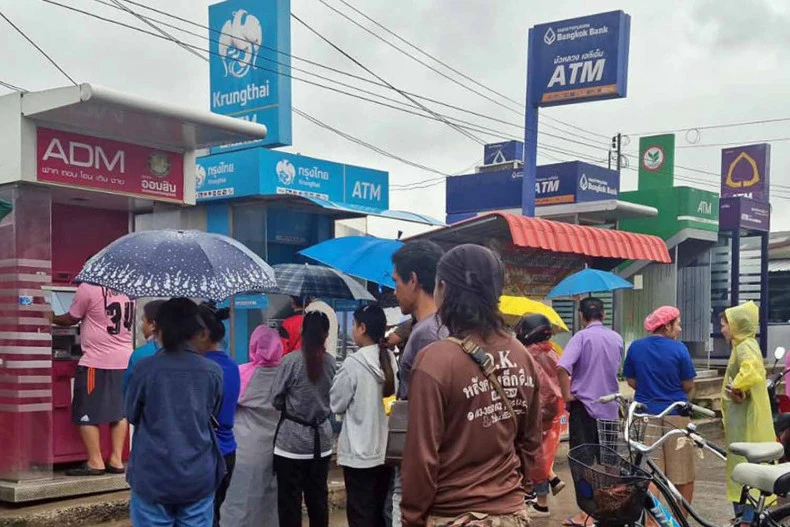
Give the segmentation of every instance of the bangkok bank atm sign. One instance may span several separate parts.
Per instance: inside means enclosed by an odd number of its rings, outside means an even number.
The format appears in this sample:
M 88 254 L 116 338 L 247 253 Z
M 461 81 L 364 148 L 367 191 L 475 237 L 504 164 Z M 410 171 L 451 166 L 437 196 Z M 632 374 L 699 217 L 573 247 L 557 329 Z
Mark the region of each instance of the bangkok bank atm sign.
M 183 154 L 153 149 L 137 145 L 39 127 L 37 131 L 37 180 L 72 187 L 86 188 L 151 199 L 182 202 L 184 197 L 184 175 Z

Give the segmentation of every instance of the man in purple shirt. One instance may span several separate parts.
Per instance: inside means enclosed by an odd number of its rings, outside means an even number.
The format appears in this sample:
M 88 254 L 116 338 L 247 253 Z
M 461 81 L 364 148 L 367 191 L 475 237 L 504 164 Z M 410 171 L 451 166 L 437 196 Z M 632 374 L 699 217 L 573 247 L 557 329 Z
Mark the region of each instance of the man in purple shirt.
M 619 334 L 603 325 L 605 315 L 602 300 L 591 297 L 581 300 L 580 311 L 585 328 L 577 333 L 566 346 L 558 365 L 560 385 L 570 413 L 570 447 L 591 443 L 598 443 L 597 419 L 613 420 L 618 418 L 618 402 L 602 404 L 596 402 L 600 397 L 618 392 L 619 388 L 617 377 L 623 355 L 623 339 Z
M 603 325 L 605 315 L 603 302 L 596 298 L 590 297 L 582 300 L 579 309 L 585 328 L 574 335 L 565 348 L 558 365 L 558 377 L 564 400 L 569 411 L 569 445 L 571 449 L 584 444 L 599 444 L 597 419 L 613 420 L 618 418 L 618 402 L 602 404 L 596 402 L 600 397 L 619 392 L 619 386 L 617 377 L 624 350 L 623 340 L 621 336 Z M 583 512 L 565 520 L 562 525 L 574 527 L 583 527 L 594 522 Z

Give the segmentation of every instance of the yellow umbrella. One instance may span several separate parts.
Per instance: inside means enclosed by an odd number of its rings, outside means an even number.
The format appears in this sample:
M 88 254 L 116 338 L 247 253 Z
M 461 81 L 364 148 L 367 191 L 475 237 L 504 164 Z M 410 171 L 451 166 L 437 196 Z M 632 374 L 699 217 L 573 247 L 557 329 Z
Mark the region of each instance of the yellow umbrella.
M 500 296 L 500 311 L 505 315 L 509 322 L 514 323 L 522 316 L 528 314 L 540 314 L 546 316 L 552 324 L 555 332 L 569 332 L 568 328 L 557 312 L 551 307 L 537 301 L 524 297 Z

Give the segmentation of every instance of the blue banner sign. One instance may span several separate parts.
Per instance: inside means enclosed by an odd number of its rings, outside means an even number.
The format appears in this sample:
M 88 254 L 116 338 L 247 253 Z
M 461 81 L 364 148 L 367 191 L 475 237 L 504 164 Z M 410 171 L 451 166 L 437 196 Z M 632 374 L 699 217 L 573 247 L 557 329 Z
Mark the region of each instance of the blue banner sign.
M 540 206 L 617 199 L 619 192 L 619 175 L 616 171 L 581 162 L 567 162 L 537 167 L 536 187 L 536 205 Z
M 616 171 L 581 162 L 567 162 L 555 164 L 538 166 L 535 186 L 536 206 L 580 203 L 584 202 L 617 199 L 619 192 L 619 175 Z M 485 211 L 514 209 L 521 207 L 521 189 L 523 174 L 521 170 L 504 170 L 500 171 L 474 174 L 449 178 L 446 185 L 446 207 L 448 222 L 453 222 L 469 218 L 470 214 Z
M 484 146 L 484 165 L 488 165 L 504 163 L 515 161 L 523 161 L 523 151 L 524 144 L 520 141 L 509 141 L 492 144 L 488 144 Z
M 214 148 L 214 152 L 255 145 L 286 146 L 292 143 L 291 83 L 290 74 L 290 0 L 228 0 L 209 6 L 210 48 L 210 91 L 211 111 L 266 125 L 268 129 L 268 138 L 257 142 Z
M 630 36 L 630 16 L 620 10 L 583 17 L 537 25 L 530 30 L 529 46 L 530 76 L 528 80 L 530 99 L 527 103 L 533 106 L 548 106 L 593 100 L 625 97 L 627 89 L 627 76 Z
M 342 204 L 367 207 L 380 210 L 389 208 L 388 172 L 354 166 L 261 148 L 255 148 L 201 157 L 197 161 L 197 202 L 235 198 L 257 195 L 294 195 Z
M 202 157 L 197 159 L 196 176 L 196 194 L 198 202 L 253 196 L 259 193 L 258 162 L 258 154 L 257 149 L 248 149 L 239 151 Z

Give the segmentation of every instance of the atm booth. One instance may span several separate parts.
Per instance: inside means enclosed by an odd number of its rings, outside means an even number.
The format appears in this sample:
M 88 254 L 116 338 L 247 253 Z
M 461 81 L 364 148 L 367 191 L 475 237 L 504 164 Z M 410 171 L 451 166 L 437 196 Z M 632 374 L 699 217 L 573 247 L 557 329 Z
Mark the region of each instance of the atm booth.
M 52 328 L 44 315 L 51 309 L 58 315 L 68 310 L 75 291 L 74 278 L 88 258 L 119 237 L 135 230 L 136 218 L 153 211 L 171 214 L 195 204 L 195 151 L 218 145 L 261 139 L 267 134 L 264 126 L 202 111 L 178 108 L 87 84 L 38 92 L 14 93 L 0 98 L 0 198 L 13 204 L 13 210 L 0 223 L 0 432 L 0 500 L 17 501 L 55 496 L 4 491 L 31 480 L 52 480 L 54 464 L 84 461 L 85 456 L 77 427 L 71 423 L 70 410 L 74 372 L 81 352 L 79 328 Z M 110 437 L 102 437 L 108 452 Z
M 197 207 L 191 211 L 189 223 L 204 222 L 206 231 L 230 236 L 243 243 L 271 265 L 307 262 L 298 252 L 328 239 L 346 235 L 367 233 L 364 218 L 371 216 L 431 225 L 444 225 L 441 221 L 424 215 L 389 209 L 389 189 L 387 172 L 258 147 L 231 152 L 222 152 L 199 158 L 197 162 Z M 247 363 L 249 336 L 260 323 L 275 326 L 290 313 L 290 298 L 280 295 L 240 295 L 233 298 L 229 326 L 228 350 L 238 363 Z M 350 338 L 345 334 L 349 324 L 344 324 L 358 304 L 354 302 L 326 299 L 338 313 L 340 329 L 338 356 L 343 357 Z M 347 220 L 357 218 L 363 223 L 355 232 L 336 220 Z

